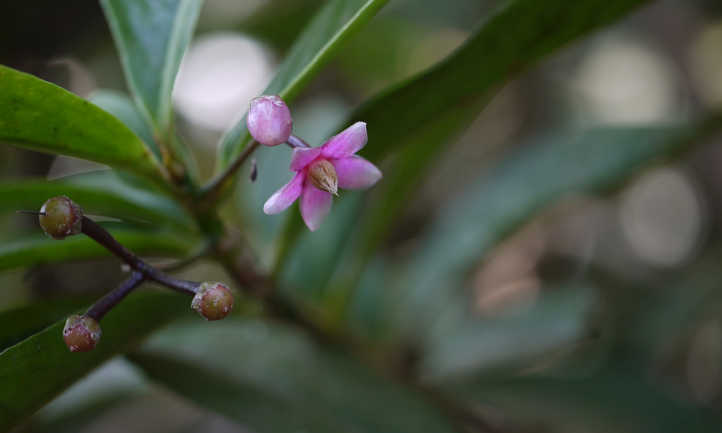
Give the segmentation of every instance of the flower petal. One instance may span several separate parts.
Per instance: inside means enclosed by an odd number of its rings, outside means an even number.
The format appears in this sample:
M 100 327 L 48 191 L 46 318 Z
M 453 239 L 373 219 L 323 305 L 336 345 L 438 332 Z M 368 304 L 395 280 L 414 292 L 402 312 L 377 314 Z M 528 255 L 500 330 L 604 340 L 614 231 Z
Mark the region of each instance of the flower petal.
M 306 181 L 303 188 L 303 192 L 300 201 L 300 210 L 304 221 L 311 231 L 315 231 L 329 212 L 332 204 L 332 196 L 329 192 L 322 191 L 313 186 L 309 181 Z
M 305 177 L 304 173 L 299 172 L 285 185 L 273 194 L 265 203 L 263 209 L 266 214 L 270 215 L 280 213 L 290 206 L 302 193 Z
M 338 179 L 338 187 L 345 189 L 360 189 L 367 188 L 371 186 L 381 179 L 382 175 L 381 171 L 372 163 L 358 156 L 353 155 L 351 156 L 331 161 L 335 168 Z
M 367 141 L 366 122 L 357 122 L 330 139 L 322 146 L 323 150 L 323 156 L 330 158 L 340 158 L 352 155 L 364 147 Z
M 293 152 L 292 160 L 290 166 L 290 170 L 298 171 L 302 169 L 310 163 L 320 155 L 322 151 L 322 147 L 317 147 L 313 148 L 295 148 Z

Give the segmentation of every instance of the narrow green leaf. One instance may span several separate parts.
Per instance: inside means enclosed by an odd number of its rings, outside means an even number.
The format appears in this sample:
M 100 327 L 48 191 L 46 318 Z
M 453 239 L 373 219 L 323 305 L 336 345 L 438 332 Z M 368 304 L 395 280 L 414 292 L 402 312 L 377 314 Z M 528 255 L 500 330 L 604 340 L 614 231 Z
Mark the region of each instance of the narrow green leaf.
M 64 154 L 94 161 L 133 172 L 160 183 L 166 175 L 156 159 L 141 140 L 119 120 L 87 101 L 57 86 L 27 74 L 0 65 L 0 140 L 25 148 L 50 153 Z
M 88 298 L 60 298 L 62 299 L 45 300 L 28 305 L 0 312 L 0 352 L 11 346 L 40 331 L 65 317 L 72 312 L 77 310 L 83 306 L 88 304 Z
M 161 137 L 165 137 L 172 121 L 171 93 L 182 57 L 191 39 L 202 4 L 202 0 L 102 0 L 101 3 L 112 32 L 120 57 L 128 84 L 141 110 Z
M 531 375 L 512 378 L 500 378 L 496 380 L 483 380 L 459 385 L 455 391 L 455 395 L 464 395 L 476 403 L 490 404 L 514 415 L 514 419 L 537 423 L 543 422 L 557 427 L 552 430 L 587 431 L 597 433 L 607 432 L 644 433 L 676 433 L 682 431 L 692 433 L 704 433 L 719 430 L 720 422 L 719 416 L 710 410 L 698 407 L 667 394 L 663 386 L 647 383 L 648 371 L 636 371 L 621 365 L 613 365 L 607 369 L 596 372 L 593 376 L 578 378 L 539 376 Z
M 240 32 L 254 36 L 272 47 L 277 51 L 282 53 L 287 51 L 297 38 L 298 35 L 322 6 L 324 2 L 310 2 L 306 0 L 277 0 L 271 3 L 265 3 L 242 21 L 237 28 Z
M 130 356 L 151 378 L 203 406 L 221 413 L 260 433 L 310 431 L 330 432 L 347 431 L 375 433 L 394 432 L 451 432 L 449 421 L 419 393 L 379 375 L 351 358 L 318 345 L 297 331 L 269 323 L 252 320 L 226 320 L 211 327 L 188 324 L 170 329 L 156 336 L 144 346 L 143 351 Z
M 95 91 L 89 95 L 88 100 L 113 115 L 120 120 L 138 136 L 151 150 L 158 160 L 162 160 L 162 156 L 156 142 L 153 137 L 153 133 L 143 116 L 130 98 L 124 94 L 116 91 L 101 89 Z
M 294 45 L 280 68 L 278 73 L 263 93 L 280 95 L 287 103 L 292 102 L 310 81 L 340 48 L 345 40 L 370 20 L 388 0 L 330 0 L 319 12 L 306 28 Z M 246 129 L 244 117 L 224 135 L 219 146 L 219 170 L 229 165 L 250 141 L 250 136 Z
M 12 212 L 18 210 L 38 210 L 48 198 L 59 195 L 66 195 L 81 206 L 86 214 L 112 217 L 134 222 L 168 226 L 189 231 L 194 230 L 194 224 L 186 212 L 172 200 L 165 196 L 120 182 L 115 174 L 110 171 L 75 176 L 59 181 L 49 181 L 36 179 L 7 182 L 0 182 L 0 212 Z
M 408 263 L 401 283 L 404 299 L 401 303 L 404 313 L 398 316 L 406 331 L 423 334 L 424 325 L 432 320 L 423 314 L 437 315 L 441 304 L 439 296 L 449 296 L 439 288 L 460 287 L 467 270 L 476 263 L 498 243 L 538 211 L 566 194 L 582 192 L 604 192 L 619 186 L 644 166 L 655 160 L 683 151 L 710 133 L 722 128 L 721 119 L 713 118 L 708 121 L 688 127 L 662 126 L 593 129 L 585 132 L 574 132 L 550 135 L 538 141 L 524 146 L 504 160 L 487 175 L 467 187 L 467 191 L 451 204 L 442 208 L 434 223 L 419 243 L 419 252 Z
M 345 123 L 360 120 L 368 123 L 369 141 L 361 153 L 368 159 L 378 162 L 391 153 L 400 151 L 396 161 L 377 188 L 382 189 L 362 217 L 363 223 L 355 237 L 355 262 L 349 271 L 341 273 L 344 279 L 356 281 L 371 254 L 386 237 L 395 218 L 409 201 L 397 199 L 412 194 L 421 177 L 446 145 L 465 129 L 505 83 L 569 42 L 619 18 L 649 0 L 584 0 L 571 3 L 563 0 L 540 2 L 533 0 L 517 0 L 509 2 L 482 25 L 462 46 L 443 61 L 421 74 L 382 93 L 362 106 Z M 298 217 L 288 221 L 292 226 L 287 229 L 288 240 L 281 240 L 282 251 L 290 251 L 290 247 L 283 244 L 293 242 L 302 226 Z M 336 285 L 347 285 L 345 281 L 336 281 Z
M 19 241 L 3 243 L 0 247 L 0 270 L 29 266 L 40 263 L 51 263 L 72 260 L 82 260 L 111 255 L 107 250 L 92 240 L 81 235 L 70 237 L 60 241 L 51 239 L 42 235 L 34 235 Z M 117 240 L 131 250 L 138 254 L 158 254 L 172 256 L 181 256 L 188 253 L 194 246 L 193 240 L 188 238 L 188 234 L 180 234 L 168 232 L 155 232 L 126 229 L 110 230 Z
M 5 431 L 21 422 L 73 383 L 116 354 L 128 351 L 152 331 L 176 318 L 189 313 L 189 299 L 181 294 L 135 293 L 110 312 L 102 321 L 103 336 L 95 350 L 87 353 L 71 353 L 62 341 L 62 330 L 65 320 L 61 320 L 42 331 L 0 352 L 0 411 L 0 430 Z
M 407 140 L 416 130 L 436 121 L 439 115 L 463 105 L 477 113 L 479 109 L 478 101 L 487 102 L 502 85 L 546 56 L 573 40 L 620 18 L 648 0 L 583 0 L 570 3 L 564 0 L 552 0 L 541 3 L 534 0 L 516 0 L 510 2 L 482 25 L 461 47 L 445 60 L 404 84 L 383 93 L 368 102 L 352 115 L 352 119 L 367 121 L 371 139 L 363 151 L 364 155 L 372 160 L 379 160 L 383 155 L 411 144 L 415 140 Z M 440 146 L 444 141 L 438 141 L 436 145 Z
M 502 368 L 508 371 L 528 364 L 529 360 L 552 350 L 577 341 L 583 336 L 587 319 L 595 300 L 592 290 L 572 289 L 548 291 L 529 311 L 517 313 L 507 317 L 486 320 L 468 314 L 468 310 L 464 308 L 464 315 L 457 320 L 447 320 L 445 324 L 435 329 L 425 348 L 426 354 L 421 364 L 421 371 L 426 380 L 439 383 L 451 377 L 467 377 L 480 371 L 485 371 Z M 462 305 L 463 300 L 458 300 L 457 305 Z

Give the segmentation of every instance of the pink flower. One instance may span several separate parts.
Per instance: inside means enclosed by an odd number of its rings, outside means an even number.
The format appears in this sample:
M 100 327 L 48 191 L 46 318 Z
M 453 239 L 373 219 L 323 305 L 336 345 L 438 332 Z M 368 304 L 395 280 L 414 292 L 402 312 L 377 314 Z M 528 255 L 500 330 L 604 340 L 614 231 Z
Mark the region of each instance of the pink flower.
M 336 195 L 338 187 L 345 189 L 365 189 L 376 183 L 383 176 L 378 168 L 367 160 L 355 155 L 367 142 L 366 124 L 359 121 L 332 138 L 319 147 L 295 148 L 289 169 L 296 172 L 295 176 L 285 185 L 271 196 L 264 205 L 264 212 L 269 215 L 280 213 L 291 205 L 300 196 L 300 211 L 304 221 L 311 231 L 316 230 L 330 210 L 332 201 L 332 195 Z

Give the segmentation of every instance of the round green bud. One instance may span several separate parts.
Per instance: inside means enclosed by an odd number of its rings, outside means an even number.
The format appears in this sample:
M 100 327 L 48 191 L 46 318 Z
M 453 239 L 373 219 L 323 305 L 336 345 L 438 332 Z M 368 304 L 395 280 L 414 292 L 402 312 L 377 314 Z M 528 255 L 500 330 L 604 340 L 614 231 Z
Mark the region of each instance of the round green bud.
M 203 282 L 200 286 L 191 303 L 191 308 L 200 314 L 204 318 L 210 321 L 222 319 L 228 315 L 233 308 L 234 300 L 232 292 L 224 284 L 216 282 Z
M 63 339 L 71 352 L 86 352 L 94 349 L 101 337 L 102 333 L 99 323 L 94 319 L 85 315 L 72 315 L 67 320 L 63 332 Z
M 45 233 L 55 239 L 63 239 L 67 236 L 74 235 L 80 233 L 83 213 L 81 208 L 66 196 L 58 196 L 49 199 L 45 202 L 40 210 L 39 223 Z

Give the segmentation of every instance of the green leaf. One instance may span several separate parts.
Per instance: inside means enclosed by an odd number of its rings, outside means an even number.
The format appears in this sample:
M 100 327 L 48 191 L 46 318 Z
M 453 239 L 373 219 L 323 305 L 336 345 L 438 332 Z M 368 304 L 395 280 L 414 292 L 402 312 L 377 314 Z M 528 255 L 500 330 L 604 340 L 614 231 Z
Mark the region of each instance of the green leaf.
M 466 191 L 455 201 L 441 209 L 440 214 L 423 238 L 419 240 L 419 252 L 408 263 L 400 287 L 403 291 L 399 321 L 408 332 L 424 334 L 424 324 L 433 321 L 426 314 L 437 315 L 442 305 L 439 296 L 448 296 L 448 291 L 439 288 L 459 288 L 469 268 L 480 261 L 492 248 L 541 209 L 567 194 L 583 192 L 607 192 L 621 185 L 641 168 L 656 160 L 683 151 L 709 134 L 722 127 L 722 119 L 716 118 L 689 127 L 661 126 L 618 128 L 600 128 L 582 132 L 551 134 L 535 142 L 520 147 L 518 151 L 510 155 L 488 174 L 467 187 Z
M 464 395 L 477 404 L 491 405 L 513 415 L 515 420 L 552 425 L 552 431 L 570 431 L 648 433 L 674 433 L 682 431 L 692 433 L 704 433 L 718 430 L 720 423 L 718 415 L 707 409 L 700 408 L 667 394 L 664 386 L 650 384 L 644 379 L 650 377 L 647 370 L 637 371 L 621 365 L 613 365 L 607 369 L 596 372 L 593 376 L 577 378 L 528 375 L 514 378 L 500 378 L 496 380 L 482 380 L 460 385 L 454 390 L 457 396 Z
M 306 28 L 294 45 L 273 80 L 263 93 L 280 95 L 287 103 L 291 103 L 318 72 L 338 51 L 345 41 L 361 27 L 369 21 L 388 0 L 330 0 L 319 12 Z M 251 140 L 246 128 L 245 116 L 222 137 L 219 147 L 219 169 L 227 167 Z
M 305 0 L 277 0 L 271 3 L 266 3 L 254 10 L 254 13 L 243 20 L 238 27 L 239 32 L 252 35 L 272 47 L 278 52 L 286 52 L 296 39 L 305 26 L 323 4 L 322 2 L 309 2 Z
M 377 188 L 376 197 L 362 217 L 363 222 L 354 239 L 355 261 L 349 272 L 341 272 L 344 280 L 355 281 L 371 255 L 387 236 L 395 218 L 409 201 L 397 199 L 413 194 L 413 189 L 440 152 L 448 149 L 447 145 L 473 121 L 503 84 L 532 66 L 543 57 L 559 49 L 569 42 L 619 18 L 647 0 L 585 0 L 571 3 L 564 0 L 540 2 L 533 0 L 515 0 L 482 23 L 479 28 L 462 46 L 443 61 L 419 75 L 382 93 L 355 111 L 346 124 L 359 120 L 367 122 L 370 140 L 361 153 L 369 160 L 378 162 L 393 152 L 401 152 Z M 282 252 L 292 249 L 285 243 L 293 243 L 302 225 L 299 218 L 293 218 L 286 232 L 288 239 L 281 240 Z M 347 281 L 336 281 L 335 285 L 347 286 Z
M 416 131 L 436 122 L 439 115 L 461 107 L 467 107 L 473 114 L 464 116 L 467 124 L 485 103 L 489 101 L 502 85 L 549 54 L 575 39 L 618 19 L 648 0 L 584 0 L 571 3 L 564 0 L 552 0 L 541 3 L 534 0 L 514 0 L 488 20 L 456 51 L 445 60 L 404 84 L 383 93 L 360 108 L 351 118 L 368 122 L 370 141 L 362 152 L 367 158 L 376 161 L 389 152 L 409 145 L 418 140 Z M 444 141 L 437 141 L 436 146 L 440 146 Z
M 0 312 L 0 352 L 51 325 L 84 305 L 88 304 L 88 298 L 63 298 L 61 299 L 45 300 L 28 305 Z
M 100 89 L 95 91 L 89 95 L 88 100 L 113 115 L 120 120 L 138 136 L 148 146 L 159 161 L 163 159 L 159 148 L 153 137 L 153 133 L 143 116 L 129 97 L 122 93 L 111 90 Z
M 168 197 L 123 183 L 110 171 L 99 172 L 75 176 L 58 181 L 50 181 L 34 179 L 5 182 L 0 182 L 0 212 L 10 212 L 18 210 L 38 210 L 48 198 L 59 195 L 66 195 L 81 206 L 86 214 L 118 218 L 133 222 L 169 226 L 187 231 L 194 231 L 194 223 L 185 210 Z
M 211 327 L 188 324 L 171 329 L 156 336 L 145 345 L 142 352 L 131 355 L 131 359 L 144 370 L 150 378 L 181 394 L 200 405 L 219 412 L 259 433 L 308 431 L 329 432 L 349 431 L 374 433 L 393 432 L 452 432 L 449 422 L 420 394 L 377 374 L 351 358 L 314 343 L 306 335 L 275 324 L 249 320 L 226 320 Z
M 468 314 L 458 320 L 447 320 L 442 326 L 437 327 L 427 343 L 426 352 L 420 369 L 426 380 L 433 381 L 438 383 L 450 377 L 468 376 L 479 371 L 502 368 L 506 370 L 528 365 L 529 360 L 570 343 L 577 342 L 584 332 L 587 319 L 595 300 L 591 290 L 578 290 L 565 289 L 552 291 L 543 296 L 529 311 L 516 313 L 508 317 L 486 320 Z
M 141 140 L 119 120 L 87 101 L 57 86 L 27 74 L 0 65 L 0 141 L 5 141 L 23 148 L 49 153 L 64 154 L 94 161 L 130 171 L 148 178 L 160 184 L 167 175 L 156 159 Z
M 152 331 L 168 322 L 189 312 L 189 299 L 181 294 L 135 293 L 105 316 L 102 322 L 103 336 L 95 350 L 85 353 L 71 353 L 62 341 L 62 330 L 65 320 L 61 320 L 42 331 L 0 352 L 0 401 L 0 430 L 5 431 L 21 422 L 73 383 L 116 354 L 128 351 Z
M 107 250 L 92 240 L 80 235 L 69 237 L 60 241 L 51 239 L 42 235 L 28 236 L 21 240 L 13 242 L 6 242 L 0 245 L 0 270 L 29 266 L 40 263 L 51 263 L 72 260 L 82 260 L 111 255 Z M 188 235 L 168 232 L 145 231 L 126 229 L 111 230 L 111 233 L 118 241 L 137 254 L 158 254 L 172 256 L 182 256 L 188 253 L 194 246 L 193 240 L 188 238 Z
M 120 57 L 128 84 L 141 110 L 154 127 L 160 137 L 165 137 L 172 121 L 171 94 L 180 63 L 192 36 L 198 15 L 202 6 L 202 0 L 102 0 L 101 4 L 111 29 Z

